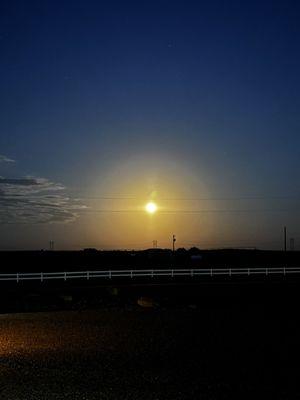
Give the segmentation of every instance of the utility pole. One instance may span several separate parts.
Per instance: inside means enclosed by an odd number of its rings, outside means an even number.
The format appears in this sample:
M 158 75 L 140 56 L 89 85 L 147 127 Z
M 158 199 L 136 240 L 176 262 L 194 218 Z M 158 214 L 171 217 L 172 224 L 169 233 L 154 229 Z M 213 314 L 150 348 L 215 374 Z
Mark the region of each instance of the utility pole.
M 287 229 L 285 225 L 284 227 L 284 250 L 286 253 L 287 249 Z
M 155 248 L 156 250 L 157 246 L 157 240 L 153 240 L 153 248 Z
M 49 243 L 49 247 L 50 251 L 54 251 L 54 241 L 51 240 Z
M 295 249 L 295 242 L 294 238 L 290 238 L 290 251 L 294 251 Z
M 173 249 L 173 253 L 175 253 L 175 247 L 176 237 L 173 233 L 172 243 L 173 247 L 172 245 Z

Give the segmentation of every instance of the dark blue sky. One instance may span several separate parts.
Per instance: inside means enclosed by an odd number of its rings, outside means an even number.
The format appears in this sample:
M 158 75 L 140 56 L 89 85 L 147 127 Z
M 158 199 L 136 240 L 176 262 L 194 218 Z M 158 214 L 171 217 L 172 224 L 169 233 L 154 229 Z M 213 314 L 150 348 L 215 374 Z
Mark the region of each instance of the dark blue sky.
M 118 1 L 2 1 L 0 5 L 0 153 L 16 162 L 0 161 L 0 176 L 6 179 L 42 178 L 46 188 L 38 192 L 39 199 L 48 189 L 56 193 L 58 182 L 66 187 L 66 192 L 60 189 L 57 204 L 66 213 L 75 208 L 74 199 L 91 210 L 124 208 L 123 204 L 88 203 L 88 197 L 135 195 L 143 202 L 155 190 L 157 197 L 182 198 L 175 208 L 180 211 L 209 209 L 250 210 L 242 216 L 231 215 L 225 220 L 214 215 L 214 221 L 194 222 L 192 231 L 185 234 L 183 246 L 193 242 L 209 246 L 226 245 L 225 236 L 233 244 L 243 237 L 246 244 L 269 245 L 280 242 L 280 230 L 283 224 L 289 224 L 293 237 L 298 235 L 300 187 L 298 181 L 300 166 L 299 148 L 300 64 L 300 4 L 296 1 L 211 1 L 207 2 L 171 1 L 148 2 Z M 12 187 L 0 180 L 4 216 L 10 211 L 12 216 L 3 218 L 1 232 L 5 238 L 15 223 L 23 223 L 4 242 L 6 247 L 21 245 L 20 239 L 25 229 L 31 239 L 25 246 L 41 245 L 51 236 L 61 237 L 61 231 L 68 229 L 78 233 L 63 245 L 69 247 L 88 243 L 79 237 L 83 231 L 95 246 L 128 246 L 118 237 L 111 236 L 110 241 L 101 242 L 85 217 L 74 216 L 72 227 L 32 224 L 34 213 L 38 222 L 41 210 L 33 207 L 25 212 L 20 204 L 15 205 L 15 196 L 20 192 L 26 203 L 34 193 L 24 193 L 22 184 Z M 145 243 L 161 231 L 166 235 L 177 227 L 185 229 L 184 222 L 164 221 L 143 239 Z M 190 197 L 218 199 L 216 204 L 186 204 Z M 107 225 L 98 215 L 97 224 L 103 228 L 102 236 L 109 236 Z M 136 232 L 131 235 L 132 243 L 139 247 L 139 230 L 136 226 Z M 267 210 L 269 217 L 254 214 L 254 210 Z M 53 217 L 52 205 L 41 212 Z M 259 200 L 238 200 L 241 197 L 264 197 Z M 210 232 L 207 241 L 203 237 L 203 226 Z M 223 197 L 233 198 L 232 202 L 220 203 Z M 172 209 L 173 204 L 164 204 L 165 209 Z M 253 225 L 253 213 L 258 224 Z M 221 236 L 215 235 L 215 231 L 223 232 Z M 277 200 L 273 196 L 289 198 Z M 263 232 L 257 240 L 257 232 Z M 58 220 L 65 218 L 59 214 Z

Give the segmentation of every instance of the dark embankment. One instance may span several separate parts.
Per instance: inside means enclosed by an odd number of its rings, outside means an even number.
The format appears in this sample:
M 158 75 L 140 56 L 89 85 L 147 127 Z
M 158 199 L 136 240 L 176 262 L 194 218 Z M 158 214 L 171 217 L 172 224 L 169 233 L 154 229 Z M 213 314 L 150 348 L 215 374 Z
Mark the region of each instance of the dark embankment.
M 69 271 L 93 269 L 96 270 L 102 269 L 131 268 L 158 268 L 179 267 L 184 268 L 231 267 L 256 267 L 300 266 L 300 252 L 267 251 L 257 250 L 239 250 L 235 249 L 219 250 L 201 250 L 193 248 L 189 250 L 179 249 L 173 254 L 169 249 L 153 249 L 141 251 L 98 251 L 93 249 L 89 249 L 81 251 L 30 251 L 0 252 L 0 273 L 21 272 L 30 272 Z

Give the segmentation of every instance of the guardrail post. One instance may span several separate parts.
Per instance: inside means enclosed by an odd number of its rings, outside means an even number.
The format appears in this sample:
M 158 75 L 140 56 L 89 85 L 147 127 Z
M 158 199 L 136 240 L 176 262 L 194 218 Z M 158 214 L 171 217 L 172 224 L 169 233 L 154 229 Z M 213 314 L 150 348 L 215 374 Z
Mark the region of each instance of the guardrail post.
M 248 268 L 248 277 L 250 274 L 250 268 Z
M 130 275 L 132 279 L 133 277 L 133 271 L 131 269 Z
M 173 279 L 174 275 L 174 270 L 172 268 L 171 272 L 171 276 Z
M 154 271 L 152 270 L 151 270 L 151 275 L 152 279 L 154 275 Z
M 43 272 L 41 272 L 41 282 L 43 282 Z
M 192 268 L 191 273 L 191 277 L 195 276 L 194 275 L 194 272 Z
M 17 284 L 19 281 L 19 273 L 17 273 L 17 279 L 16 277 L 17 280 Z
M 286 267 L 284 267 L 283 270 L 284 275 L 286 275 Z
M 64 281 L 66 281 L 67 275 L 66 277 L 66 272 L 64 272 Z
M 87 271 L 87 280 L 89 280 L 89 271 Z
M 109 277 L 111 280 L 112 276 L 112 271 L 110 269 L 109 273 Z
M 266 275 L 268 275 L 268 269 L 267 267 L 265 273 L 266 271 Z
M 230 267 L 229 272 L 229 276 L 231 276 L 232 272 Z
M 212 278 L 213 274 L 213 269 L 211 267 L 210 271 L 210 275 Z

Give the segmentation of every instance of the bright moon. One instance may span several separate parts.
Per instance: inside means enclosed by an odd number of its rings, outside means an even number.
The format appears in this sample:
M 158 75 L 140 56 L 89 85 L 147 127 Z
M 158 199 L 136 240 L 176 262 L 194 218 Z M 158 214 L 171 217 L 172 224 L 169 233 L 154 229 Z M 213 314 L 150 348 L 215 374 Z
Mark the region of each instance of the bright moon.
M 157 205 L 155 203 L 151 202 L 150 202 L 146 204 L 145 208 L 148 213 L 152 214 L 156 212 L 157 210 Z

